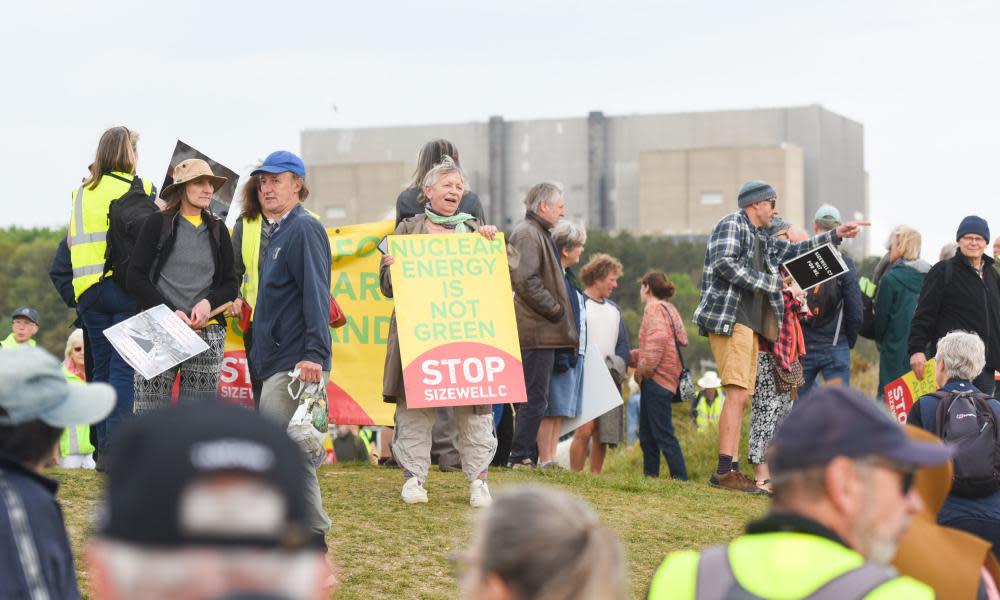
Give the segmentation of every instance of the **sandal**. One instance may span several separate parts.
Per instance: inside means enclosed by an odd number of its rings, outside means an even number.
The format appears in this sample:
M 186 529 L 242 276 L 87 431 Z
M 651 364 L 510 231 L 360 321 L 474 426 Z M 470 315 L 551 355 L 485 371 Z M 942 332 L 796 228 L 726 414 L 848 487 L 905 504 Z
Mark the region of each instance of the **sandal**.
M 754 482 L 755 486 L 760 489 L 766 491 L 770 497 L 773 493 L 770 484 L 770 479 L 760 480 L 755 479 Z

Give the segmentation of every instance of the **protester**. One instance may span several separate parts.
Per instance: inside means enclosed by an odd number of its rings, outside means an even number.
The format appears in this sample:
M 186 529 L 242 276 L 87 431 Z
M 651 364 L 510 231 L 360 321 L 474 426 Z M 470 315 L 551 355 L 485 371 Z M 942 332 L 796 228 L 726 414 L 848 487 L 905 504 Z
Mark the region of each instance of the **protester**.
M 892 565 L 903 575 L 907 575 L 932 587 L 940 599 L 957 598 L 995 599 L 1000 596 L 996 583 L 1000 578 L 1000 565 L 991 550 L 989 543 L 977 537 L 950 527 L 942 527 L 936 523 L 937 516 L 951 488 L 954 471 L 953 465 L 949 462 L 941 465 L 927 467 L 917 470 L 914 475 L 913 488 L 922 500 L 920 509 L 914 514 L 909 528 L 900 540 Z M 933 434 L 912 426 L 906 426 L 906 433 L 912 440 L 941 443 Z
M 329 325 L 330 306 L 331 252 L 327 235 L 322 225 L 301 206 L 301 199 L 308 196 L 304 165 L 298 155 L 285 151 L 276 151 L 267 156 L 263 164 L 250 174 L 260 177 L 260 197 L 262 213 L 271 225 L 268 249 L 263 259 L 254 320 L 255 333 L 251 359 L 257 377 L 263 382 L 259 410 L 282 427 L 287 427 L 299 403 L 289 388 L 296 378 L 305 384 L 317 383 L 324 394 L 331 365 L 331 337 Z M 319 483 L 314 469 L 310 469 L 306 482 L 309 522 L 315 534 L 322 537 L 331 525 L 323 508 Z
M 234 272 L 240 283 L 239 294 L 228 311 L 228 316 L 242 318 L 244 347 L 255 407 L 259 409 L 261 392 L 263 383 L 257 376 L 252 364 L 253 330 L 254 309 L 257 303 L 257 297 L 263 265 L 273 226 L 262 213 L 260 183 L 259 175 L 249 176 L 242 189 L 241 196 L 241 213 L 233 227 L 231 238 L 233 253 Z
M 907 373 L 910 369 L 907 347 L 911 324 L 925 276 L 931 265 L 920 259 L 921 243 L 921 233 L 910 227 L 902 225 L 894 228 L 888 241 L 890 265 L 878 284 L 874 313 L 875 340 L 879 349 L 879 396 L 887 384 Z
M 72 385 L 63 376 L 59 360 L 40 349 L 32 348 L 0 349 L 0 598 L 35 598 L 72 599 L 80 597 L 70 543 L 66 531 L 61 507 L 56 498 L 59 483 L 42 475 L 43 469 L 56 463 L 61 429 L 81 423 L 91 424 L 103 419 L 115 405 L 114 390 L 106 384 Z
M 515 313 L 526 389 L 527 402 L 518 404 L 508 466 L 527 469 L 536 465 L 538 430 L 548 404 L 549 388 L 557 351 L 578 349 L 579 341 L 565 281 L 564 270 L 550 235 L 551 230 L 565 213 L 565 203 L 562 188 L 555 183 L 539 183 L 529 189 L 525 196 L 526 216 L 511 232 L 508 244 Z
M 795 388 L 803 382 L 802 367 L 799 357 L 805 352 L 802 328 L 799 319 L 805 294 L 793 283 L 783 289 L 784 314 L 777 338 L 773 343 L 763 339 L 759 345 L 756 381 L 751 409 L 748 445 L 748 460 L 754 467 L 756 487 L 770 493 L 771 489 L 768 465 L 765 460 L 765 453 L 777 427 L 791 408 L 795 393 Z M 790 242 L 791 225 L 776 215 L 766 230 L 769 237 Z M 788 276 L 783 267 L 778 272 L 783 276 Z M 804 237 L 792 241 L 804 241 Z
M 627 597 L 624 551 L 617 536 L 601 524 L 592 510 L 578 498 L 554 489 L 538 487 L 521 487 L 505 493 L 480 517 L 466 560 L 466 569 L 461 578 L 462 598 L 469 600 L 623 600 Z
M 958 252 L 958 247 L 959 247 L 957 242 L 948 242 L 940 249 L 939 255 L 938 262 L 944 261 L 953 258 Z
M 226 178 L 214 175 L 208 163 L 196 158 L 179 162 L 173 170 L 173 183 L 162 190 L 161 197 L 167 202 L 164 210 L 147 218 L 142 227 L 130 263 L 127 289 L 137 300 L 141 311 L 164 303 L 204 341 L 208 349 L 148 380 L 135 372 L 134 412 L 139 413 L 162 408 L 170 404 L 175 378 L 180 377 L 180 402 L 216 400 L 225 347 L 226 329 L 225 315 L 219 314 L 211 321 L 211 313 L 237 296 L 238 282 L 233 267 L 232 244 L 224 222 L 208 210 L 214 191 L 226 182 Z
M 552 228 L 552 238 L 560 257 L 560 263 L 565 273 L 565 284 L 580 343 L 576 349 L 561 349 L 556 352 L 554 371 L 550 378 L 548 405 L 539 427 L 538 440 L 538 465 L 543 468 L 552 468 L 556 466 L 555 457 L 563 419 L 576 417 L 580 413 L 583 391 L 583 373 L 587 339 L 586 332 L 586 312 L 585 301 L 578 278 L 571 267 L 579 262 L 586 240 L 586 231 L 581 225 L 568 221 L 561 221 Z
M 59 466 L 63 468 L 75 468 L 94 469 L 96 464 L 93 458 L 94 446 L 92 445 L 89 424 L 76 424 L 65 427 L 59 441 L 60 453 Z M 63 375 L 69 383 L 82 384 L 87 381 L 84 362 L 84 334 L 82 329 L 75 329 L 67 339 L 62 367 Z
M 672 479 L 687 480 L 688 476 L 682 449 L 675 433 L 672 417 L 673 402 L 677 394 L 682 367 L 679 346 L 687 346 L 688 339 L 682 319 L 675 306 L 668 301 L 674 296 L 675 286 L 662 271 L 648 271 L 640 281 L 640 298 L 644 306 L 643 316 L 639 331 L 639 348 L 631 351 L 629 365 L 635 368 L 635 380 L 640 386 L 639 440 L 643 455 L 643 474 L 648 477 L 658 477 L 660 469 L 660 452 L 666 458 Z
M 223 403 L 202 403 L 142 415 L 124 431 L 110 458 L 112 467 L 95 533 L 85 550 L 93 596 L 101 599 L 248 598 L 316 599 L 330 596 L 329 583 L 322 544 L 310 534 L 312 524 L 307 471 L 301 452 L 282 429 L 251 411 Z
M 773 498 L 770 512 L 761 520 L 748 525 L 745 533 L 726 546 L 717 546 L 699 553 L 687 550 L 670 554 L 654 575 L 649 594 L 650 599 L 805 598 L 821 589 L 823 598 L 854 599 L 866 598 L 933 599 L 933 590 L 908 577 L 901 577 L 887 564 L 893 557 L 898 542 L 922 502 L 910 486 L 915 468 L 946 463 L 951 452 L 940 444 L 910 441 L 898 423 L 877 408 L 871 399 L 851 388 L 824 386 L 813 391 L 791 411 L 773 439 L 768 458 L 772 471 Z
M 701 284 L 701 299 L 693 317 L 702 335 L 707 335 L 713 355 L 718 365 L 727 398 L 720 419 L 720 445 L 718 467 L 710 479 L 709 485 L 756 494 L 764 493 L 751 480 L 740 472 L 737 459 L 743 415 L 756 380 L 758 339 L 775 340 L 784 316 L 783 279 L 778 273 L 778 264 L 829 242 L 839 244 L 842 239 L 856 236 L 867 222 L 851 222 L 802 242 L 794 244 L 766 236 L 761 229 L 769 226 L 776 211 L 777 194 L 771 186 L 761 181 L 749 181 L 741 187 L 738 197 L 738 210 L 719 221 L 713 229 L 708 243 Z
M 23 307 L 15 310 L 12 315 L 11 327 L 12 331 L 4 340 L 0 341 L 0 348 L 15 348 L 21 346 L 34 346 L 38 343 L 33 339 L 39 328 L 39 319 L 37 311 L 33 308 Z
M 424 486 L 431 462 L 430 452 L 435 412 L 428 409 L 412 409 L 407 406 L 395 310 L 390 321 L 383 380 L 383 396 L 386 402 L 395 403 L 395 439 L 392 446 L 394 458 L 402 468 L 405 481 L 401 493 L 403 501 L 410 504 L 428 502 L 428 495 Z M 452 159 L 446 156 L 425 175 L 422 192 L 427 199 L 423 213 L 403 220 L 395 229 L 394 235 L 478 233 L 487 239 L 493 239 L 497 232 L 496 227 L 482 225 L 469 215 L 458 211 L 465 183 L 464 173 Z M 470 505 L 476 508 L 489 506 L 491 499 L 487 483 L 488 468 L 497 446 L 491 405 L 454 406 L 455 421 L 459 434 L 457 440 L 463 471 L 470 483 Z M 391 253 L 382 257 L 380 273 L 381 292 L 387 298 L 394 297 L 390 267 L 395 262 Z
M 371 462 L 371 449 L 366 441 L 358 434 L 356 426 L 342 425 L 337 425 L 332 439 L 333 452 L 337 463 L 363 462 L 366 463 Z
M 717 426 L 725 400 L 725 395 L 722 389 L 722 382 L 718 375 L 715 371 L 706 371 L 696 383 L 699 389 L 691 408 L 691 420 L 697 429 L 704 431 L 711 425 Z
M 620 309 L 610 298 L 623 271 L 623 267 L 619 260 L 605 254 L 594 254 L 581 270 L 581 279 L 584 285 L 587 341 L 604 359 L 619 391 L 626 378 L 626 369 L 630 356 L 628 335 Z M 625 412 L 623 403 L 576 429 L 570 449 L 570 466 L 575 471 L 582 471 L 589 452 L 591 473 L 598 474 L 602 471 L 607 448 L 623 442 L 625 438 Z M 610 367 L 617 364 L 617 368 Z
M 799 388 L 799 394 L 803 395 L 815 385 L 817 377 L 821 375 L 826 383 L 839 383 L 846 386 L 850 386 L 850 353 L 856 342 L 863 319 L 863 307 L 856 266 L 850 256 L 842 255 L 848 271 L 831 281 L 827 281 L 809 290 L 806 300 L 809 308 L 809 317 L 804 321 L 803 330 L 806 351 L 802 361 L 804 383 Z M 839 210 L 825 203 L 816 212 L 813 224 L 815 234 L 832 231 L 842 225 Z
M 135 315 L 137 311 L 136 301 L 124 290 L 125 273 L 109 272 L 105 257 L 109 254 L 107 238 L 110 226 L 109 211 L 111 202 L 131 193 L 136 189 L 151 199 L 155 196 L 155 187 L 147 180 L 138 179 L 136 175 L 138 134 L 124 127 L 114 127 L 104 132 L 98 144 L 95 158 L 90 168 L 90 177 L 73 192 L 73 203 L 67 240 L 71 255 L 75 299 L 93 360 L 93 382 L 109 382 L 116 391 L 116 406 L 107 419 L 96 426 L 99 470 L 103 467 L 101 454 L 111 445 L 114 431 L 133 412 L 133 369 L 114 349 L 102 331 Z
M 935 354 L 935 342 L 951 331 L 959 330 L 975 332 L 986 343 L 985 367 L 971 379 L 977 389 L 990 396 L 994 390 L 994 372 L 1000 368 L 1000 276 L 993 267 L 993 259 L 984 253 L 991 235 L 987 222 L 978 216 L 967 216 L 959 225 L 956 236 L 960 251 L 951 259 L 942 261 L 932 267 L 925 277 L 911 324 L 908 342 L 909 363 L 917 378 L 922 379 L 927 358 Z
M 422 193 L 424 179 L 429 171 L 443 160 L 444 156 L 448 156 L 460 167 L 459 149 L 451 142 L 445 139 L 436 139 L 425 143 L 418 154 L 416 167 L 412 177 L 406 188 L 397 196 L 395 225 L 398 226 L 401 221 L 424 212 L 424 205 L 427 199 Z M 468 214 L 477 220 L 481 225 L 486 223 L 485 213 L 478 195 L 470 189 L 464 189 L 457 212 Z
M 973 381 L 983 370 L 985 347 L 981 339 L 972 332 L 952 331 L 937 342 L 936 368 L 935 375 L 938 392 L 918 398 L 908 412 L 907 422 L 937 435 L 942 436 L 943 424 L 939 419 L 939 404 L 946 399 L 949 407 L 958 393 L 975 394 L 980 391 Z M 937 515 L 939 524 L 969 532 L 991 542 L 995 551 L 1000 550 L 1000 489 L 977 497 L 962 494 L 954 487 Z M 956 455 L 956 472 L 960 475 L 967 473 L 962 467 L 966 460 L 984 463 L 991 472 L 996 450 L 992 433 L 987 432 L 983 443 L 962 443 Z M 984 394 L 983 398 L 993 413 L 995 427 L 1000 420 L 1000 402 Z

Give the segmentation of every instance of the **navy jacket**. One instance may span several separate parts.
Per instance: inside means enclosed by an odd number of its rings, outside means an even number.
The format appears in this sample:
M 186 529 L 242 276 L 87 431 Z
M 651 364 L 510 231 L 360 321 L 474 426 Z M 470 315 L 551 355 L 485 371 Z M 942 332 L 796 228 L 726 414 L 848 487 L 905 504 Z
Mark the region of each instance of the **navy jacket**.
M 70 254 L 66 238 L 62 238 L 57 249 L 49 270 L 49 277 L 61 297 L 68 307 L 75 308 L 76 304 L 73 283 L 73 272 Z
M 29 470 L 14 460 L 0 455 L 0 475 L 13 491 L 25 511 L 30 533 L 38 557 L 41 581 L 52 599 L 76 599 L 80 597 L 77 585 L 74 563 L 61 509 L 55 497 L 58 489 L 58 483 Z M 0 491 L 0 598 L 30 598 L 27 583 L 11 523 L 5 494 Z
M 299 361 L 308 360 L 322 365 L 324 371 L 329 371 L 331 366 L 331 339 L 329 320 L 331 273 L 331 252 L 327 235 L 322 225 L 298 204 L 275 228 L 263 260 L 262 273 L 254 319 L 254 341 L 251 353 L 251 362 L 258 378 L 265 379 L 279 372 L 292 370 Z
M 838 282 L 843 303 L 842 309 L 843 315 L 840 325 L 840 331 L 837 337 L 837 346 L 854 348 L 863 320 L 863 306 L 856 267 L 850 256 L 842 256 L 849 270 L 838 278 Z M 832 346 L 836 334 L 838 318 L 835 316 L 819 327 L 810 327 L 807 321 L 803 328 L 803 336 L 805 341 L 807 353 L 824 346 Z

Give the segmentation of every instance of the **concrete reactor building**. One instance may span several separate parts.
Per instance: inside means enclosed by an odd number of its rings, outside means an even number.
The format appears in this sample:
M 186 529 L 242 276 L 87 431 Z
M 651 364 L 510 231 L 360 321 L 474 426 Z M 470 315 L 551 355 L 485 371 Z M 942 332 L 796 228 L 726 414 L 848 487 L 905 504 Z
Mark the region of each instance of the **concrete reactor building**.
M 561 182 L 565 190 L 567 218 L 585 222 L 588 227 L 644 234 L 692 237 L 704 237 L 724 214 L 735 210 L 738 186 L 750 179 L 765 179 L 777 190 L 779 211 L 785 218 L 811 232 L 811 217 L 822 203 L 836 205 L 845 221 L 868 216 L 867 177 L 864 167 L 863 125 L 818 106 L 644 115 L 606 116 L 601 111 L 574 118 L 508 121 L 497 115 L 484 122 L 375 128 L 305 130 L 301 135 L 302 155 L 307 166 L 310 208 L 319 214 L 327 227 L 392 218 L 397 194 L 411 178 L 419 149 L 428 139 L 445 138 L 457 144 L 470 187 L 481 197 L 489 221 L 507 229 L 524 215 L 523 196 L 531 185 L 545 180 Z M 863 237 L 844 246 L 851 254 L 864 254 L 868 239 Z

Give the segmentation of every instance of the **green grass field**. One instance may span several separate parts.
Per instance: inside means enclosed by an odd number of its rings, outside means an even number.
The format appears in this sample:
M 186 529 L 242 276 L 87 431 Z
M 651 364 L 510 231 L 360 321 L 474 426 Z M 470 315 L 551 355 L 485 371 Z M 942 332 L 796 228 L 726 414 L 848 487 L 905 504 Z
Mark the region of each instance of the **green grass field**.
M 456 562 L 471 537 L 474 512 L 468 505 L 468 486 L 462 474 L 432 471 L 427 484 L 431 502 L 425 505 L 406 506 L 398 497 L 402 479 L 398 469 L 360 465 L 329 465 L 319 471 L 327 511 L 334 523 L 327 540 L 341 568 L 341 586 L 336 597 L 345 599 L 400 598 L 456 598 Z M 598 476 L 559 471 L 513 471 L 501 468 L 491 472 L 490 481 L 494 496 L 515 485 L 540 484 L 561 488 L 583 498 L 596 510 L 603 522 L 620 536 L 626 549 L 630 587 L 634 597 L 641 597 L 655 568 L 667 553 L 675 549 L 698 548 L 728 540 L 739 533 L 745 523 L 766 511 L 767 499 L 711 489 L 706 483 L 717 457 L 717 433 L 692 431 L 686 419 L 686 408 L 675 404 L 675 421 L 692 480 L 688 482 L 671 482 L 665 463 L 659 480 L 644 479 L 641 472 L 641 452 L 637 445 L 610 452 L 603 473 Z M 49 474 L 62 481 L 60 496 L 73 545 L 81 588 L 86 596 L 87 574 L 80 555 L 90 532 L 90 518 L 102 491 L 102 476 L 92 471 L 54 470 Z

